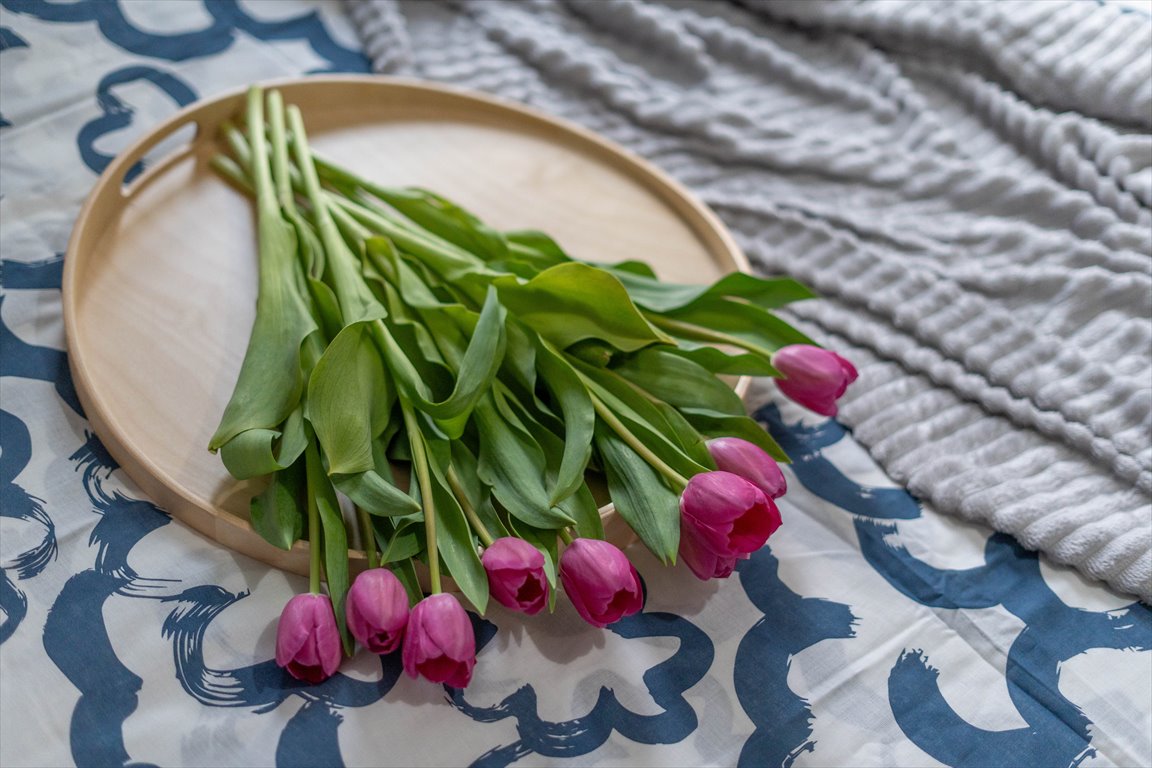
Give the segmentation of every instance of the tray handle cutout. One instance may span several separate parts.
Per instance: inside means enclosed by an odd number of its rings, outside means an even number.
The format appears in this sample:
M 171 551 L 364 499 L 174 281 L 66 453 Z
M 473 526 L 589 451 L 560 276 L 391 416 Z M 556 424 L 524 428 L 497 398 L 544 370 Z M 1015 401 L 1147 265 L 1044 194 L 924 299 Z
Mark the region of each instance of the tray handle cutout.
M 120 179 L 120 193 L 125 199 L 130 198 L 138 191 L 146 180 L 192 152 L 200 132 L 200 125 L 196 119 L 177 120 L 147 136 L 145 140 L 133 146 L 123 155 L 116 159 L 116 172 Z

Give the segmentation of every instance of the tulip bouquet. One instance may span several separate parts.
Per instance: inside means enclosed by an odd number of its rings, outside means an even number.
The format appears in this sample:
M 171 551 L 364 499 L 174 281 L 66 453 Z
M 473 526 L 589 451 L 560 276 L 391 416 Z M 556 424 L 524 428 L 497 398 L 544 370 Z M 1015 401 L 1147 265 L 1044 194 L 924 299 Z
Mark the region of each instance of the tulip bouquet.
M 457 205 L 427 190 L 384 188 L 311 153 L 299 110 L 285 107 L 278 91 L 249 91 L 244 130 L 226 123 L 221 132 L 228 151 L 213 159 L 214 168 L 256 199 L 259 281 L 255 320 L 237 384 L 210 445 L 237 479 L 268 475 L 268 487 L 251 500 L 251 526 L 271 543 L 286 550 L 302 537 L 311 544 L 310 590 L 288 602 L 277 629 L 276 661 L 296 678 L 316 683 L 332 675 L 357 642 L 375 654 L 400 652 L 406 673 L 460 688 L 469 684 L 476 658 L 471 621 L 455 594 L 444 590 L 445 575 L 480 614 L 491 600 L 529 615 L 553 606 L 559 586 L 582 618 L 600 628 L 641 610 L 642 590 L 638 574 L 622 550 L 607 540 L 589 478 L 601 477 L 617 513 L 659 560 L 672 565 L 679 557 L 700 579 L 725 578 L 779 527 L 785 455 L 718 375 L 776 376 L 785 395 L 821 413 L 835 414 L 836 400 L 857 374 L 848 362 L 816 345 L 770 311 L 813 294 L 793 280 L 730 274 L 710 286 L 665 284 L 639 260 L 607 265 L 575 260 L 543 232 L 494 230 Z M 363 548 L 368 567 L 352 580 L 348 555 L 350 541 Z

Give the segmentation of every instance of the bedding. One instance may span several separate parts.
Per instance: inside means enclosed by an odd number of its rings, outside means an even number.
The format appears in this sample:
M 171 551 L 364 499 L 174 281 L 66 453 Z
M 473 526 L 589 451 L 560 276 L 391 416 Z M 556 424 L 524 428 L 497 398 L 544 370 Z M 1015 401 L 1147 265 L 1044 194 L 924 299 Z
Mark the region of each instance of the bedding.
M 1095 367 L 1110 349 L 1115 367 L 1091 368 L 1129 388 L 1145 369 L 1138 313 L 1148 272 L 1149 166 L 1139 78 L 1112 88 L 1130 99 L 1071 122 L 1057 110 L 1094 110 L 1090 87 L 1043 94 L 1050 109 L 1025 126 L 1010 92 L 924 64 L 905 80 L 893 75 L 880 96 L 857 84 L 861 66 L 882 74 L 890 64 L 851 36 L 868 30 L 896 46 L 855 4 L 813 23 L 809 4 L 425 3 L 354 5 L 296 0 L 137 3 L 0 0 L 0 500 L 0 611 L 0 763 L 6 766 L 109 765 L 573 765 L 1136 766 L 1152 764 L 1152 610 L 1138 600 L 1144 576 L 1093 570 L 1070 553 L 1046 552 L 984 508 L 1044 503 L 1090 517 L 1109 504 L 1140 536 L 1141 431 L 1124 420 L 1145 418 L 1141 399 L 1097 429 L 1139 469 L 1125 480 L 1060 432 L 1027 425 L 1029 408 L 1048 419 L 1040 391 L 1000 389 L 948 365 L 966 357 L 941 336 L 939 359 L 913 327 L 894 342 L 902 268 L 926 297 L 946 283 L 954 299 L 1045 332 L 1020 344 L 1051 343 L 1054 321 L 1037 307 L 1046 294 L 1083 327 L 1058 365 Z M 121 472 L 85 422 L 68 371 L 60 313 L 61 257 L 83 198 L 114 154 L 180 106 L 258 80 L 323 72 L 367 72 L 373 67 L 490 91 L 577 120 L 647 155 L 701 194 L 737 233 L 759 268 L 810 277 L 828 297 L 795 317 L 862 368 L 838 422 L 798 409 L 761 380 L 746 397 L 751 410 L 791 454 L 782 528 L 726 581 L 700 582 L 683 567 L 665 568 L 637 545 L 628 550 L 648 588 L 644 611 L 601 630 L 588 625 L 561 599 L 554 614 L 525 617 L 496 606 L 473 620 L 480 648 L 474 681 L 463 691 L 407 678 L 397 656 L 360 653 L 323 685 L 307 687 L 289 678 L 274 662 L 275 621 L 282 607 L 307 581 L 231 552 L 168 517 Z M 1013 148 L 989 126 L 956 113 L 902 112 L 933 77 L 1002 113 L 1005 131 L 1067 138 L 1074 150 Z M 790 93 L 750 111 L 712 109 L 707 57 L 749 68 Z M 983 185 L 943 194 L 929 148 L 992 174 L 997 167 L 1047 176 L 1016 197 Z M 902 130 L 905 165 L 923 169 L 919 181 L 889 177 L 862 162 L 884 112 Z M 808 144 L 849 140 L 827 95 L 855 104 L 857 151 L 836 156 L 834 179 Z M 969 456 L 968 438 L 995 448 L 996 474 L 979 496 L 967 483 L 989 456 Z M 939 196 L 961 196 L 987 228 L 981 239 L 941 208 Z M 1025 300 L 979 285 L 982 268 L 1032 287 Z M 1005 226 L 1003 210 L 977 210 L 984 196 L 1017 206 L 1019 221 Z M 955 489 L 917 475 L 946 465 L 952 450 Z M 667 83 L 699 96 L 700 110 L 677 110 Z M 818 58 L 823 34 L 842 42 L 842 63 Z M 645 47 L 658 58 L 649 81 L 632 71 Z M 941 243 L 983 255 L 984 264 L 957 264 Z M 1122 34 L 1094 54 L 1119 65 Z M 923 194 L 895 205 L 896 193 L 918 183 Z M 787 136 L 771 122 L 790 113 L 795 124 Z M 1027 206 L 1040 198 L 1058 207 L 1044 216 Z M 573 35 L 595 39 L 599 54 L 573 44 Z M 769 86 L 745 79 L 746 102 Z M 1022 490 L 1000 489 L 1014 477 L 1035 478 Z M 1099 149 L 1090 174 L 1079 164 L 1090 147 Z M 1008 261 L 1034 247 L 1035 259 L 1015 268 Z M 671 19 L 704 37 L 671 34 Z M 859 307 L 875 309 L 854 334 Z M 1127 293 L 1110 281 L 1128 274 Z M 1084 17 L 1103 11 L 1084 0 Z M 761 145 L 743 144 L 753 127 Z

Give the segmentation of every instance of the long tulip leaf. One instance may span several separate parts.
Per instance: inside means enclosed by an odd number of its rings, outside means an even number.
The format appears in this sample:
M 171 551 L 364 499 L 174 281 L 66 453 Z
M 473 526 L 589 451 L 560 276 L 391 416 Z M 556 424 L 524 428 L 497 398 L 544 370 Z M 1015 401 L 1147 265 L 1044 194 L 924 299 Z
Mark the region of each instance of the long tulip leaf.
M 304 506 L 307 492 L 307 483 L 304 462 L 302 458 L 289 467 L 273 474 L 270 483 L 264 491 L 252 498 L 250 506 L 250 519 L 253 529 L 272 545 L 288 551 L 302 534 L 306 510 Z
M 757 445 L 779 462 L 791 462 L 786 453 L 765 429 L 753 419 L 747 416 L 736 416 L 699 408 L 685 408 L 681 410 L 686 419 L 703 434 L 709 437 L 722 437 L 727 436 L 738 437 Z
M 493 281 L 499 292 L 500 300 L 512 314 L 559 349 L 588 338 L 600 339 L 623 351 L 632 351 L 657 343 L 667 343 L 671 339 L 651 325 L 634 305 L 618 278 L 604 271 L 582 263 L 572 262 L 551 267 L 525 283 L 512 276 L 499 278 Z
M 679 542 L 679 505 L 677 495 L 664 482 L 656 471 L 611 431 L 601 425 L 597 427 L 596 445 L 604 466 L 611 497 L 616 510 L 636 533 L 653 554 L 665 563 L 674 562 Z
M 491 487 L 493 495 L 513 516 L 530 525 L 545 529 L 552 529 L 568 525 L 574 522 L 567 514 L 550 504 L 548 491 L 545 484 L 546 464 L 542 449 L 537 442 L 512 413 L 497 409 L 498 390 L 480 399 L 474 412 L 479 438 L 478 475 L 483 482 Z
M 686 358 L 675 354 L 666 348 L 655 347 L 642 350 L 628 357 L 613 367 L 614 371 L 659 399 L 677 407 L 698 407 L 731 414 L 744 414 L 744 405 L 740 398 L 733 390 L 704 367 Z

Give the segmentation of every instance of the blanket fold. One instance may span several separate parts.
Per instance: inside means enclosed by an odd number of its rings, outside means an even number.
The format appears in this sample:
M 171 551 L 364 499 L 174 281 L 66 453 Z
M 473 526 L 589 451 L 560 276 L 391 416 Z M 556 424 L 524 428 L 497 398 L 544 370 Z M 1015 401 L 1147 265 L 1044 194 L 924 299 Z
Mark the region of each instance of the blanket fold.
M 372 0 L 348 6 L 377 70 L 452 83 L 527 103 L 600 132 L 668 170 L 718 212 L 761 272 L 792 275 L 813 285 L 825 298 L 796 305 L 789 318 L 857 363 L 862 375 L 845 398 L 840 418 L 892 476 L 936 510 L 989 525 L 1115 588 L 1152 603 L 1152 17 L 1088 0 L 909 2 L 622 0 L 444 1 Z

